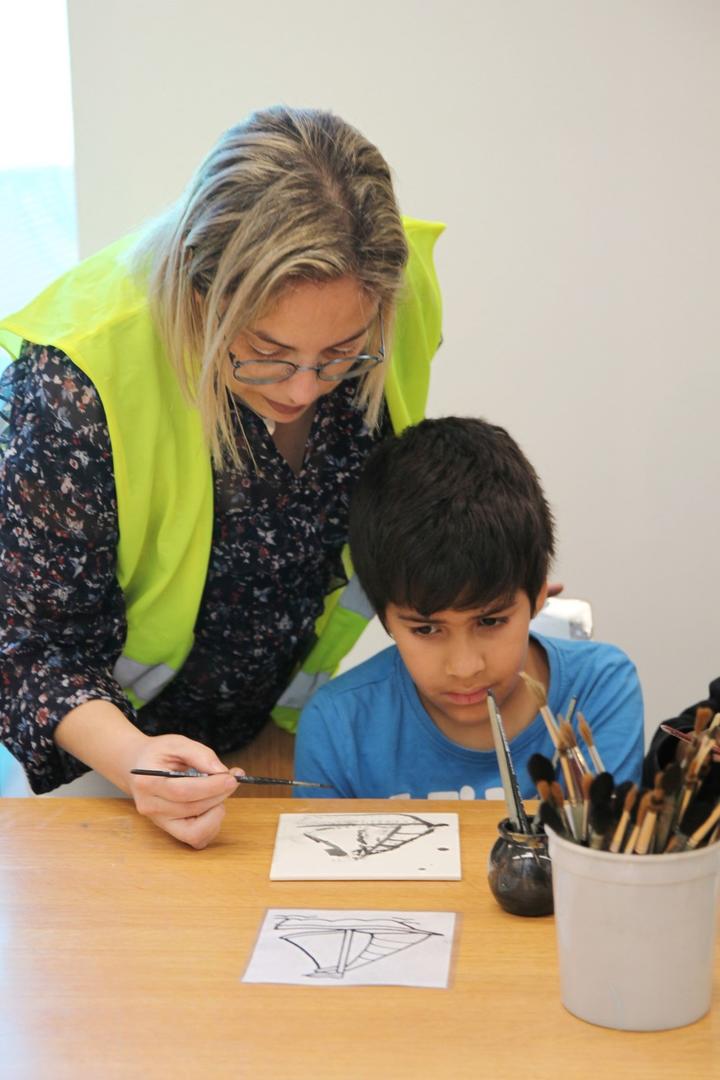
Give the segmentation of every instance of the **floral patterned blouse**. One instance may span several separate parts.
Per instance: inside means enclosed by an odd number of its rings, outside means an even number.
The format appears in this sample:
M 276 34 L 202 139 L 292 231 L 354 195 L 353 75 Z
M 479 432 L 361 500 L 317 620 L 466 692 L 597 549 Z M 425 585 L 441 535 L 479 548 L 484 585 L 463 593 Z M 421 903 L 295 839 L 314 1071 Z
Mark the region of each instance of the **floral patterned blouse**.
M 80 775 L 87 767 L 54 745 L 53 730 L 68 711 L 89 700 L 109 700 L 148 734 L 177 733 L 202 741 L 220 753 L 242 747 L 258 732 L 310 643 L 326 592 L 344 580 L 340 554 L 347 537 L 349 497 L 360 467 L 378 435 L 369 431 L 353 399 L 356 387 L 348 381 L 318 400 L 301 472 L 294 473 L 275 446 L 260 418 L 240 403 L 237 422 L 238 446 L 248 438 L 256 464 L 242 473 L 230 468 L 214 474 L 214 528 L 209 566 L 192 649 L 181 671 L 162 693 L 136 713 L 111 674 L 126 637 L 125 601 L 115 575 L 118 523 L 111 448 L 102 404 L 90 380 L 58 349 L 26 344 L 21 357 L 7 368 L 0 381 L 0 594 L 0 739 L 23 765 L 34 791 L 45 792 Z

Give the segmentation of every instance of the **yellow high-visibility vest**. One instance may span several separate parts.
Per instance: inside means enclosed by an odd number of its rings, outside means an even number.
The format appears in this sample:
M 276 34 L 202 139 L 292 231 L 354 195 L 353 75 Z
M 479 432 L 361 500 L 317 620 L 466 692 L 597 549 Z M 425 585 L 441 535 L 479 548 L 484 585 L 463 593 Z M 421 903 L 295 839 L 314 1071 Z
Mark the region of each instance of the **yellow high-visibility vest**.
M 0 322 L 0 346 L 16 359 L 23 340 L 59 348 L 91 379 L 103 403 L 111 443 L 118 510 L 117 578 L 125 596 L 128 633 L 113 674 L 137 708 L 160 692 L 180 669 L 192 647 L 195 624 L 207 574 L 213 526 L 213 486 L 211 461 L 197 409 L 187 401 L 155 329 L 145 290 L 129 271 L 126 261 L 135 239 L 128 236 L 87 259 L 57 280 L 26 307 Z M 441 297 L 433 262 L 433 246 L 444 225 L 404 218 L 410 251 L 405 287 L 398 303 L 393 347 L 384 392 L 395 431 L 422 419 L 427 399 L 431 360 L 441 340 Z M 346 586 L 330 594 L 316 626 L 316 642 L 272 713 L 279 724 L 293 730 L 299 709 L 313 690 L 333 674 L 342 658 L 351 649 L 372 613 L 354 576 Z M 342 557 L 350 574 L 349 556 L 346 549 Z

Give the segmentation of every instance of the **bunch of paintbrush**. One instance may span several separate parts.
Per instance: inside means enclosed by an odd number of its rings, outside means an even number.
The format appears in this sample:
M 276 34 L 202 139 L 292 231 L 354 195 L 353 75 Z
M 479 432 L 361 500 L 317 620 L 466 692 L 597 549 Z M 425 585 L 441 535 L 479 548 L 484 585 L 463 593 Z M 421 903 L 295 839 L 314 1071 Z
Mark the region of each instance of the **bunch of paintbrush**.
M 559 759 L 565 784 L 565 793 L 556 781 L 554 763 L 539 753 L 531 757 L 528 768 L 541 800 L 540 809 L 532 824 L 536 830 L 546 825 L 575 842 L 601 850 L 641 855 L 685 850 L 715 842 L 720 838 L 720 764 L 712 759 L 720 745 L 720 713 L 713 717 L 710 710 L 699 708 L 692 739 L 681 745 L 678 759 L 656 774 L 653 788 L 641 791 L 629 781 L 616 786 L 612 776 L 597 767 L 601 763 L 587 722 L 577 714 L 596 774 L 590 771 L 567 721 L 555 720 L 543 700 L 541 709 Z
M 488 709 L 495 750 L 507 809 L 510 828 L 517 833 L 528 833 L 532 831 L 522 800 L 499 709 L 492 690 L 487 690 Z

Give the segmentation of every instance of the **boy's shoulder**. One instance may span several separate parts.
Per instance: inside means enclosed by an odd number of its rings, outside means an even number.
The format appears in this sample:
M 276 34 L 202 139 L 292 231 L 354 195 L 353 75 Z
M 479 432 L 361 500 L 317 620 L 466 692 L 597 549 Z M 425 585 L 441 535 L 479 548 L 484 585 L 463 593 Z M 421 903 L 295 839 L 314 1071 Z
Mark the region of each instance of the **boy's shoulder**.
M 549 696 L 563 695 L 572 684 L 575 692 L 590 688 L 637 681 L 637 673 L 634 663 L 621 648 L 611 643 L 588 640 L 579 640 L 549 637 L 533 633 L 532 637 L 545 649 L 550 669 Z
M 580 640 L 546 636 L 541 634 L 534 633 L 530 635 L 537 640 L 549 655 L 563 659 L 566 663 L 575 667 L 590 666 L 618 665 L 632 664 L 631 658 L 620 647 L 611 643 L 585 639 Z

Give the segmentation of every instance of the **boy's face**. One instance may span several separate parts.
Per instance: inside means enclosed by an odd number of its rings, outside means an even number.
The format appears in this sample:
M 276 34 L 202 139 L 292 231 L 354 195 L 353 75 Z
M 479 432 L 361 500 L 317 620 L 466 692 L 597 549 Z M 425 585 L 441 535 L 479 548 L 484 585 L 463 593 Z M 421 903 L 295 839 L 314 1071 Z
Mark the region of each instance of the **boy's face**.
M 466 746 L 484 749 L 493 746 L 488 714 L 487 692 L 491 687 L 502 713 L 507 736 L 511 737 L 535 716 L 536 707 L 529 706 L 519 672 L 527 668 L 533 675 L 533 663 L 528 664 L 529 623 L 534 614 L 526 593 L 520 589 L 506 606 L 490 605 L 483 609 L 439 611 L 427 618 L 413 610 L 390 604 L 385 613 L 385 623 L 396 644 L 425 708 L 439 729 L 452 740 Z M 536 611 L 545 603 L 545 587 L 538 598 Z

